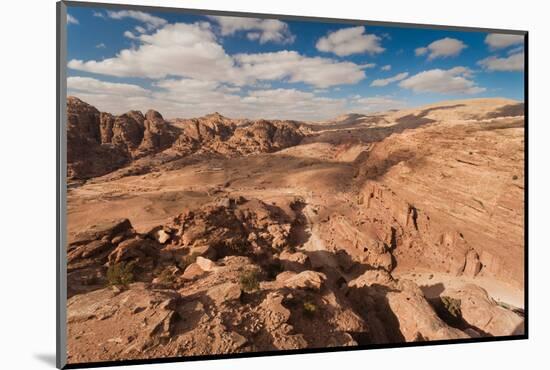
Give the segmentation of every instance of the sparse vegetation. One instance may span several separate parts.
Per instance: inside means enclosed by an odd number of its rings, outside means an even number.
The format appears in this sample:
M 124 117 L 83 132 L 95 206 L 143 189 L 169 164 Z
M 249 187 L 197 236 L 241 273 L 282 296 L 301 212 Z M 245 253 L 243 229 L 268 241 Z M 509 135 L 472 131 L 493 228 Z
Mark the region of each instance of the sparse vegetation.
M 163 269 L 158 276 L 159 282 L 164 285 L 172 285 L 176 284 L 177 280 L 177 278 L 173 273 L 169 267 L 168 267 L 164 269 Z
M 303 311 L 304 315 L 308 317 L 312 317 L 316 314 L 317 310 L 317 305 L 314 303 L 310 301 L 305 301 L 303 304 Z
M 191 264 L 195 262 L 198 256 L 198 254 L 196 253 L 192 253 L 181 258 L 178 263 L 178 267 L 183 271 Z
M 460 319 L 462 317 L 461 310 L 461 300 L 459 299 L 455 299 L 451 297 L 447 296 L 441 296 L 441 301 L 444 308 L 452 317 L 456 319 Z
M 514 180 L 518 180 L 518 176 L 517 175 L 513 175 L 512 179 Z
M 239 280 L 240 281 L 241 289 L 246 292 L 252 292 L 258 289 L 259 287 L 259 274 L 257 270 L 250 270 L 242 273 Z
M 135 265 L 135 260 L 127 263 L 122 262 L 109 266 L 107 272 L 107 281 L 109 286 L 115 286 L 127 288 L 129 284 L 134 281 L 134 275 L 133 273 Z

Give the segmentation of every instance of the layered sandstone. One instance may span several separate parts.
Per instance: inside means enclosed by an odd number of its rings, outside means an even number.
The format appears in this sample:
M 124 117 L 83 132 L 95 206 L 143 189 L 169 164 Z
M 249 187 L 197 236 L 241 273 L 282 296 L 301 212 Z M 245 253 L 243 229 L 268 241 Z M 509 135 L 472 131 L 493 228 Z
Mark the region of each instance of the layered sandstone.
M 118 117 L 103 113 L 75 98 L 68 98 L 69 175 L 87 181 L 70 188 L 68 195 L 68 228 L 69 362 L 180 356 L 468 338 L 523 334 L 524 223 L 524 129 L 523 104 L 511 100 L 491 99 L 445 102 L 425 107 L 368 116 L 354 114 L 324 123 L 265 120 L 234 120 L 215 113 L 201 118 L 164 120 L 158 112 L 129 112 Z M 147 316 L 145 331 L 134 329 Z

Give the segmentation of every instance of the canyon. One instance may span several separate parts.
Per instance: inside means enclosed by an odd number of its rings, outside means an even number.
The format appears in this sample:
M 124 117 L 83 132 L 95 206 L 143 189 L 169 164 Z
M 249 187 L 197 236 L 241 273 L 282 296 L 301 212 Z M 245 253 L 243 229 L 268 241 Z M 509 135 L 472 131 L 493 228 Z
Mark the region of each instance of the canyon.
M 525 234 L 525 127 L 523 103 L 506 99 L 478 99 L 447 101 L 421 107 L 370 114 L 349 114 L 324 122 L 234 119 L 215 113 L 197 118 L 166 119 L 157 111 L 131 111 L 118 116 L 103 112 L 75 97 L 67 97 L 67 343 L 69 363 L 333 347 L 517 335 L 524 334 Z

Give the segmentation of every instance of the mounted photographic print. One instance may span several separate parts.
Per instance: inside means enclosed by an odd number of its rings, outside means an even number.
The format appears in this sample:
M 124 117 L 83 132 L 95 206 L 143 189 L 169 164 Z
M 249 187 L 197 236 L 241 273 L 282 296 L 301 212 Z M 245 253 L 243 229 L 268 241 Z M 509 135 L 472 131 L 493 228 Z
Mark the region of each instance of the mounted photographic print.
M 394 23 L 77 2 L 58 2 L 58 366 L 67 368 L 441 344 L 527 338 L 526 134 L 527 32 Z

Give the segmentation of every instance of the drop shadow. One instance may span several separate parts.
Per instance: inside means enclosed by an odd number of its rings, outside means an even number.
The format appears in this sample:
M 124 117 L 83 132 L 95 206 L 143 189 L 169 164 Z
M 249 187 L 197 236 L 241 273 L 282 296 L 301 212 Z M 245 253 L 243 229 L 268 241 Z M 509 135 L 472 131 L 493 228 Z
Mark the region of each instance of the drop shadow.
M 32 355 L 34 358 L 47 365 L 52 367 L 56 367 L 56 355 L 52 353 L 36 353 Z

